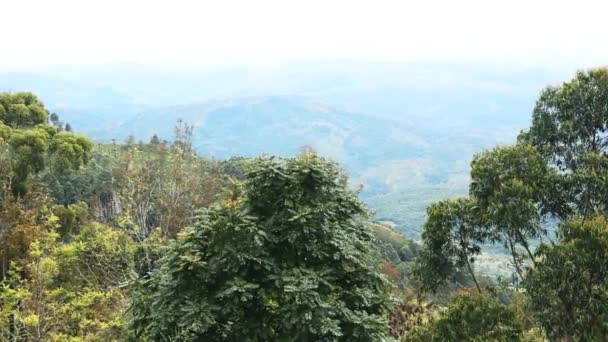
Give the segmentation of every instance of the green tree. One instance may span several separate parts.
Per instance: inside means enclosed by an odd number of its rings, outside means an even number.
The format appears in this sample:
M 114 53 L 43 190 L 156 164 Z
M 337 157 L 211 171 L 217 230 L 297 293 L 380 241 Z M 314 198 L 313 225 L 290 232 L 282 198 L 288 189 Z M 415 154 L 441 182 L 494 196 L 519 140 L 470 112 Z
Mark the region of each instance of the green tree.
M 578 168 L 581 156 L 588 152 L 601 152 L 605 153 L 608 149 L 608 137 L 606 133 L 608 126 L 608 109 L 606 105 L 608 101 L 608 68 L 599 68 L 586 71 L 579 71 L 575 78 L 556 87 L 547 87 L 541 94 L 535 106 L 532 119 L 532 125 L 529 131 L 522 133 L 520 139 L 530 142 L 551 159 L 552 163 L 561 169 L 573 171 Z
M 480 243 L 484 241 L 484 235 L 476 224 L 476 216 L 474 212 L 474 202 L 467 198 L 460 198 L 452 200 L 445 200 L 432 204 L 427 210 L 427 219 L 424 226 L 422 237 L 424 249 L 419 258 L 416 274 L 421 281 L 424 290 L 435 292 L 440 286 L 444 285 L 447 279 L 457 271 L 464 271 L 469 273 L 479 292 L 481 292 L 481 288 L 473 270 L 472 264 L 476 256 L 481 252 Z
M 66 132 L 58 132 L 57 128 L 47 124 L 48 118 L 48 112 L 33 93 L 21 92 L 17 93 L 0 93 L 0 140 L 8 142 L 12 159 L 13 172 L 10 182 L 14 195 L 22 195 L 28 190 L 30 176 L 38 173 L 45 169 L 48 159 L 52 159 L 54 168 L 57 172 L 66 173 L 76 170 L 88 161 L 92 148 L 92 144 L 86 137 Z
M 529 241 L 546 235 L 546 231 L 541 224 L 544 212 L 550 209 L 544 209 L 548 203 L 546 189 L 551 187 L 552 171 L 547 165 L 546 160 L 536 152 L 535 148 L 528 145 L 519 144 L 514 146 L 497 147 L 476 156 L 471 165 L 471 173 L 470 196 L 475 200 L 479 213 L 481 221 L 488 233 L 489 241 L 503 243 L 506 248 L 511 251 L 514 266 L 520 278 L 523 278 L 523 256 L 517 251 L 518 246 L 522 246 L 530 260 L 535 261 Z
M 34 129 L 20 130 L 13 130 L 9 142 L 11 149 L 11 154 L 14 160 L 14 171 L 15 177 L 13 181 L 13 192 L 16 194 L 25 194 L 28 185 L 27 184 L 30 174 L 34 174 L 43 170 L 45 165 L 45 158 L 48 150 L 48 146 L 50 137 L 46 130 L 39 128 Z
M 75 134 L 63 131 L 55 134 L 50 142 L 49 151 L 51 154 L 51 166 L 55 172 L 64 173 L 77 170 L 88 162 L 91 156 L 93 145 L 86 136 L 79 134 Z
M 586 71 L 579 71 L 574 79 L 555 87 L 547 87 L 542 93 L 534 109 L 532 124 L 529 130 L 521 133 L 519 139 L 535 146 L 542 154 L 548 158 L 552 166 L 561 171 L 557 184 L 563 189 L 553 194 L 562 204 L 562 219 L 572 214 L 592 217 L 598 209 L 606 214 L 605 203 L 600 203 L 606 194 L 602 179 L 603 175 L 602 168 L 608 164 L 608 107 L 608 68 L 599 68 Z
M 7 141 L 9 136 L 10 128 L 4 125 L 0 121 L 0 201 L 4 201 L 5 198 L 10 195 L 12 186 L 11 182 L 14 176 L 13 173 L 13 161 L 12 157 L 10 153 L 10 146 Z
M 114 191 L 124 186 L 126 175 L 117 172 L 118 157 L 104 150 L 103 146 L 98 146 L 92 151 L 90 159 L 85 165 L 75 172 L 61 172 L 48 167 L 39 177 L 57 202 L 64 206 L 84 201 L 92 208 L 95 203 L 94 199 L 99 197 L 99 195 L 105 191 Z
M 123 260 L 132 260 L 133 243 L 126 234 L 100 225 L 92 225 L 87 227 L 68 244 L 58 244 L 57 234 L 51 231 L 47 232 L 31 243 L 28 259 L 20 261 L 20 267 L 15 262 L 9 277 L 0 283 L 0 337 L 15 341 L 124 341 L 126 327 L 123 320 L 124 294 L 118 286 L 120 282 L 125 280 L 126 273 L 129 268 L 124 266 Z
M 0 141 L 7 142 L 10 137 L 11 129 L 10 127 L 6 125 L 1 121 L 0 122 Z
M 85 202 L 78 202 L 78 203 L 66 205 L 55 205 L 52 209 L 53 214 L 59 218 L 59 224 L 56 230 L 64 241 L 69 241 L 72 237 L 78 233 L 82 225 L 90 221 L 88 206 Z
M 20 198 L 16 198 L 11 195 L 4 197 L 0 203 L 0 279 L 4 278 L 9 270 L 11 263 L 26 259 L 29 252 L 29 247 L 34 240 L 39 239 L 41 235 L 50 230 L 53 226 L 49 222 L 52 216 L 49 210 L 50 200 L 43 192 L 37 191 L 32 191 Z
M 599 213 L 608 214 L 608 171 L 608 156 L 595 152 L 589 152 L 582 155 L 578 162 L 578 166 L 575 172 L 569 173 L 563 175 L 564 182 L 569 190 L 569 203 L 572 212 L 578 216 L 589 217 Z
M 448 305 L 444 312 L 440 314 L 439 318 L 417 328 L 403 338 L 403 342 L 429 342 L 460 341 L 520 341 L 522 334 L 521 328 L 515 317 L 515 313 L 513 309 L 501 303 L 495 298 L 486 294 L 471 294 L 463 293 L 454 297 Z
M 90 223 L 83 226 L 79 232 L 73 236 L 70 242 L 59 246 L 54 255 L 61 270 L 60 279 L 64 286 L 74 291 L 87 287 L 106 291 L 117 287 L 126 282 L 134 265 L 133 255 L 136 249 L 135 243 L 125 232 L 97 223 Z
M 61 126 L 61 122 L 59 121 L 59 117 L 55 112 L 51 113 L 49 117 L 50 121 L 55 127 L 60 128 Z
M 55 129 L 50 126 L 39 126 L 33 129 L 12 129 L 9 143 L 14 161 L 14 170 L 13 193 L 18 194 L 26 193 L 30 175 L 39 173 L 45 169 L 50 158 L 52 169 L 55 173 L 64 174 L 74 172 L 87 163 L 90 158 L 93 145 L 85 136 L 64 132 L 57 133 Z
M 559 340 L 595 341 L 603 340 L 608 334 L 608 265 L 608 219 L 602 215 L 589 219 L 575 219 L 564 223 L 558 228 L 562 243 L 554 245 L 542 245 L 537 252 L 541 262 L 529 270 L 523 283 L 528 299 L 526 305 L 551 338 Z
M 41 101 L 33 93 L 27 92 L 17 92 L 15 93 L 0 93 L 0 121 L 11 127 L 16 128 L 33 127 L 42 124 L 46 124 L 48 119 L 48 112 Z
M 385 339 L 387 330 L 387 282 L 379 272 L 379 259 L 371 253 L 373 235 L 362 221 L 368 213 L 354 193 L 347 190 L 346 178 L 335 165 L 312 153 L 292 159 L 282 160 L 265 157 L 255 160 L 246 175 L 244 197 L 235 200 L 229 199 L 200 214 L 193 228 L 179 238 L 160 261 L 156 272 L 136 282 L 134 287 L 130 311 L 132 315 L 131 325 L 137 337 L 150 340 L 184 340 L 193 341 L 216 340 L 241 341 L 294 340 L 322 340 L 367 341 Z
M 604 266 L 606 257 L 606 216 L 608 208 L 608 85 L 608 68 L 578 72 L 575 78 L 559 86 L 545 88 L 535 105 L 531 128 L 518 136 L 518 145 L 497 147 L 476 156 L 471 166 L 470 199 L 474 201 L 481 225 L 488 241 L 503 244 L 511 251 L 513 262 L 525 289 L 527 307 L 548 336 L 555 339 L 578 340 L 595 340 L 606 336 L 606 271 Z M 536 252 L 531 246 L 532 241 L 546 236 L 545 222 L 549 217 L 561 223 L 559 233 L 560 241 L 548 245 L 541 243 Z M 444 270 L 449 270 L 447 260 L 436 257 Z M 450 272 L 446 271 L 438 275 L 428 273 L 440 279 Z M 530 261 L 526 270 L 525 255 Z

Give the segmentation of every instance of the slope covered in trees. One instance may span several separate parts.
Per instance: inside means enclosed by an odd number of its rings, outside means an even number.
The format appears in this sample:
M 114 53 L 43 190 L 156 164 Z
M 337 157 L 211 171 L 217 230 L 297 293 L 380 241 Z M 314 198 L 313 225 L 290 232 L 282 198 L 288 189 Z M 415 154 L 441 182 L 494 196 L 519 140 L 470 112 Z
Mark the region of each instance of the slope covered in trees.
M 469 196 L 438 201 L 428 208 L 420 247 L 389 226 L 369 220 L 369 211 L 349 186 L 347 174 L 336 164 L 307 149 L 295 157 L 234 158 L 218 160 L 198 156 L 193 147 L 193 126 L 178 121 L 171 143 L 155 135 L 149 143 L 93 144 L 87 137 L 74 133 L 32 93 L 1 93 L 0 102 L 0 341 L 115 341 L 138 340 L 163 341 L 391 341 L 603 341 L 608 335 L 608 266 L 608 134 L 608 69 L 581 70 L 573 80 L 543 90 L 534 108 L 531 126 L 520 133 L 517 143 L 480 152 L 471 163 Z M 512 277 L 496 280 L 478 271 L 477 264 L 483 250 L 494 244 L 509 251 Z M 550 223 L 558 226 L 556 235 L 546 229 Z
M 426 63 L 385 63 L 321 60 L 251 68 L 219 67 L 197 69 L 179 67 L 159 68 L 133 63 L 122 65 L 57 66 L 34 73 L 0 73 L 0 90 L 23 89 L 33 90 L 44 99 L 48 108 L 97 141 L 123 141 L 130 134 L 146 142 L 154 132 L 165 139 L 171 138 L 173 125 L 179 117 L 195 126 L 194 145 L 200 154 L 226 159 L 234 155 L 253 157 L 263 153 L 286 157 L 296 154 L 301 145 L 311 145 L 322 155 L 336 160 L 348 171 L 352 181 L 363 184 L 362 198 L 380 219 L 393 221 L 412 238 L 419 240 L 426 208 L 431 202 L 450 196 L 467 194 L 469 164 L 474 153 L 487 146 L 512 141 L 520 128 L 526 126 L 537 92 L 544 84 L 562 79 L 570 71 L 545 68 L 498 68 L 485 65 Z
M 313 154 L 305 154 L 300 157 L 286 160 L 263 158 L 253 160 L 245 179 L 243 196 L 227 199 L 205 211 L 200 212 L 191 230 L 177 240 L 160 260 L 156 271 L 141 280 L 132 299 L 133 326 L 139 338 L 155 340 L 258 340 L 381 340 L 386 338 L 386 316 L 388 305 L 388 283 L 379 270 L 372 246 L 373 234 L 362 222 L 368 213 L 354 194 L 346 189 L 346 179 L 335 165 Z
M 279 188 L 270 191 L 264 188 L 265 177 L 272 181 L 273 169 L 283 167 L 280 162 L 246 160 L 236 157 L 221 161 L 197 156 L 192 147 L 192 127 L 178 121 L 171 144 L 154 135 L 146 145 L 130 140 L 123 144 L 93 144 L 83 136 L 66 131 L 57 114 L 49 114 L 34 95 L 27 93 L 2 93 L 2 131 L 0 167 L 3 171 L 0 198 L 1 269 L 0 290 L 0 336 L 2 340 L 64 341 L 69 340 L 125 340 L 132 336 L 163 336 L 137 328 L 136 321 L 145 320 L 171 325 L 171 320 L 153 320 L 154 316 L 136 315 L 145 308 L 133 303 L 145 303 L 145 291 L 136 287 L 157 278 L 175 247 L 187 236 L 186 226 L 195 231 L 211 224 L 218 228 L 230 217 L 244 219 L 239 225 L 216 236 L 215 247 L 233 258 L 216 265 L 221 272 L 227 264 L 238 265 L 246 256 L 243 242 L 252 241 L 250 252 L 259 255 L 250 263 L 252 273 L 259 267 L 257 259 L 269 253 L 262 267 L 275 266 L 254 279 L 263 279 L 265 295 L 259 298 L 268 315 L 273 314 L 276 325 L 261 333 L 298 334 L 302 326 L 303 308 L 296 310 L 284 304 L 302 296 L 310 296 L 308 305 L 314 310 L 318 300 L 309 282 L 318 279 L 327 312 L 318 314 L 309 325 L 308 335 L 386 336 L 389 284 L 379 265 L 384 256 L 379 255 L 373 233 L 380 228 L 393 232 L 382 240 L 401 254 L 391 254 L 391 266 L 396 268 L 414 256 L 401 257 L 412 243 L 387 227 L 368 229 L 367 211 L 355 194 L 346 189 L 346 176 L 335 164 L 311 154 L 288 162 L 293 185 L 274 178 Z M 275 214 L 257 222 L 260 240 L 275 247 L 265 252 L 250 235 L 254 226 L 248 227 L 254 213 L 245 213 L 245 202 L 255 194 L 248 204 L 261 203 L 262 197 L 283 194 L 286 207 L 282 209 L 283 224 L 292 224 L 279 234 L 271 222 Z M 314 230 L 306 227 L 307 214 L 328 230 L 304 244 Z M 230 322 L 241 309 L 238 300 L 230 312 L 214 312 Z M 291 265 L 301 264 L 300 270 L 282 265 L 281 255 L 295 251 Z M 240 283 L 242 276 L 238 267 L 231 276 L 227 268 L 225 284 Z M 218 332 L 243 336 L 243 330 L 218 327 Z M 292 315 L 290 332 L 282 332 L 284 315 Z M 300 223 L 290 221 L 291 210 L 303 210 Z M 342 253 L 343 263 L 329 275 L 327 265 L 334 265 Z M 201 210 L 215 213 L 216 221 L 204 221 Z M 295 286 L 313 291 L 307 294 L 282 290 Z M 14 109 L 30 105 L 35 109 L 18 116 Z M 286 282 L 273 290 L 273 283 L 281 274 Z M 295 242 L 291 233 L 298 226 L 304 230 Z M 184 332 L 194 333 L 199 323 L 196 319 Z M 300 174 L 301 192 L 297 195 L 295 177 Z M 318 212 L 317 200 L 324 200 L 327 208 Z M 324 250 L 315 261 L 306 255 Z M 292 250 L 293 243 L 302 244 L 302 251 Z M 252 178 L 256 171 L 259 175 L 257 189 Z M 235 242 L 232 249 L 226 238 Z M 205 234 L 221 233 L 212 229 Z M 324 189 L 315 196 L 319 186 Z M 25 177 L 21 172 L 27 165 Z M 228 294 L 225 304 L 232 300 Z M 287 171 L 279 170 L 278 177 Z
M 468 271 L 474 276 L 471 265 L 479 251 L 479 243 L 502 244 L 511 252 L 514 275 L 512 285 L 524 295 L 525 310 L 550 340 L 582 341 L 603 340 L 608 336 L 608 328 L 605 323 L 608 316 L 608 274 L 606 270 L 607 236 L 606 212 L 608 158 L 608 68 L 578 72 L 575 78 L 557 87 L 547 87 L 541 94 L 534 109 L 531 128 L 521 132 L 516 145 L 497 147 L 477 155 L 472 163 L 470 192 L 468 198 L 450 202 L 441 202 L 431 206 L 423 235 L 425 252 L 419 260 L 418 272 L 426 289 L 433 291 L 448 279 L 449 275 L 466 264 Z M 547 235 L 544 223 L 550 219 L 558 222 L 557 238 Z M 531 243 L 535 238 L 542 241 L 538 248 L 532 249 Z

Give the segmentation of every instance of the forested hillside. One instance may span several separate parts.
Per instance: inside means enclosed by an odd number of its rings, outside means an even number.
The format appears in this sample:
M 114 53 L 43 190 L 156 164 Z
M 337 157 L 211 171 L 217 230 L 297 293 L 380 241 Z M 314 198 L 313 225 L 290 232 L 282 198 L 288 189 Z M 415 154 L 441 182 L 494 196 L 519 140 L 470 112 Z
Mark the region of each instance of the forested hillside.
M 411 198 L 440 199 L 428 206 L 419 243 L 372 215 L 356 185 L 388 172 L 391 179 L 408 179 L 417 174 L 382 159 L 376 148 L 421 159 L 440 152 L 450 155 L 463 150 L 450 134 L 429 143 L 412 138 L 409 125 L 392 125 L 299 98 L 279 96 L 179 107 L 184 119 L 175 122 L 156 109 L 112 127 L 135 127 L 146 118 L 166 127 L 161 131 L 141 129 L 143 136 L 99 142 L 75 132 L 70 121 L 46 108 L 42 99 L 29 92 L 0 92 L 0 341 L 559 341 L 603 341 L 608 332 L 608 68 L 579 71 L 572 80 L 543 89 L 532 110 L 531 126 L 522 128 L 515 144 L 480 149 L 470 164 L 470 173 L 461 179 L 469 196 L 455 197 L 447 191 L 408 194 Z M 495 277 L 479 270 L 489 247 L 508 251 L 507 277 Z M 429 182 L 445 183 L 444 174 L 467 171 L 460 158 Z M 256 131 L 251 118 L 259 113 L 278 126 Z M 269 143 L 286 149 L 277 155 L 253 155 Z M 225 139 L 226 145 L 217 144 L 218 135 L 237 130 L 245 140 Z M 366 172 L 352 176 L 345 169 L 359 164 Z M 408 202 L 394 201 L 391 205 L 408 212 Z M 274 130 L 291 130 L 289 135 L 273 135 Z M 232 155 L 249 147 L 249 153 Z M 309 139 L 318 144 L 304 147 Z M 207 127 L 224 127 L 219 132 Z M 557 225 L 556 233 L 546 229 Z
M 426 208 L 431 202 L 446 197 L 466 194 L 470 161 L 475 152 L 498 143 L 513 143 L 520 129 L 528 124 L 530 110 L 541 86 L 560 80 L 571 72 L 546 68 L 506 67 L 477 64 L 395 63 L 314 60 L 264 66 L 234 67 L 211 66 L 192 69 L 181 66 L 156 68 L 138 64 L 53 66 L 35 73 L 0 73 L 0 90 L 31 90 L 43 98 L 48 109 L 58 113 L 75 128 L 97 141 L 123 141 L 131 134 L 138 141 L 148 141 L 153 134 L 171 141 L 173 124 L 180 118 L 195 127 L 193 144 L 200 155 L 222 159 L 234 156 L 254 157 L 263 153 L 286 157 L 295 154 L 304 145 L 312 146 L 320 155 L 333 159 L 348 171 L 353 187 L 364 186 L 360 195 L 379 219 L 394 221 L 407 235 L 419 241 Z

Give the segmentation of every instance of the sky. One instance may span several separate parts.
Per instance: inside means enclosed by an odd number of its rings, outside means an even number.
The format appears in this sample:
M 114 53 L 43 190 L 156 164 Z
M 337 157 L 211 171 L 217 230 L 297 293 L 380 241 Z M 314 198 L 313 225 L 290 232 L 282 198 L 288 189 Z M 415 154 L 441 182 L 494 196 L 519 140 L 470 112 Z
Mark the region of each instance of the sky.
M 132 62 L 154 64 L 199 64 L 220 63 L 261 64 L 304 59 L 340 59 L 397 62 L 426 61 L 455 61 L 531 65 L 568 63 L 575 64 L 608 62 L 607 25 L 608 1 L 512 0 L 508 1 L 476 0 L 443 1 L 431 0 L 402 1 L 312 0 L 228 0 L 200 1 L 58 0 L 0 0 L 2 43 L 0 47 L 0 69 L 32 68 L 57 64 L 99 64 Z

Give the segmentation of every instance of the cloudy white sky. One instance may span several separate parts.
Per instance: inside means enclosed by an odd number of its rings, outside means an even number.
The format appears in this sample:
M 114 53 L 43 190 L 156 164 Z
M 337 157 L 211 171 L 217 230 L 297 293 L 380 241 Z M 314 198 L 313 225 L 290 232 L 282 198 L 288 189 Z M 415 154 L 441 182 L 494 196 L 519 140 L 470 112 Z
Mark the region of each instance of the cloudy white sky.
M 141 1 L 119 0 L 52 0 L 0 0 L 2 43 L 0 47 L 0 68 L 11 68 L 74 63 L 83 64 L 125 62 L 154 63 L 267 63 L 295 59 L 340 59 L 386 61 L 448 60 L 527 64 L 571 63 L 608 61 L 607 26 L 608 1 L 513 0 L 507 1 L 477 0 L 439 1 L 435 0 L 397 1 L 287 0 Z

